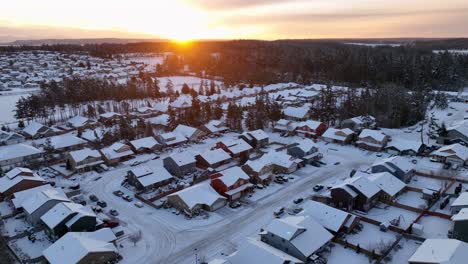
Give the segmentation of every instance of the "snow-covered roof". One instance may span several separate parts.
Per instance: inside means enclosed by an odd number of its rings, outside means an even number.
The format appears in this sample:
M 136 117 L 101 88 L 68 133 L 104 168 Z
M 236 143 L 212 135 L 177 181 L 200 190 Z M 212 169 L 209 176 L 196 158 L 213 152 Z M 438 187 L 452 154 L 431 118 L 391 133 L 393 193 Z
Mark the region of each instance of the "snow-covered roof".
M 17 209 L 21 208 L 23 203 L 28 199 L 34 195 L 36 193 L 45 190 L 54 189 L 51 185 L 47 184 L 40 186 L 14 193 L 14 197 L 12 200 L 14 207 Z
M 458 143 L 450 145 L 444 146 L 437 150 L 433 152 L 432 151 L 432 155 L 446 157 L 456 156 L 465 161 L 468 160 L 468 148 Z
M 166 133 L 159 135 L 163 142 L 161 142 L 167 145 L 172 145 L 184 142 L 188 141 L 187 140 L 187 138 L 181 134 L 176 132 L 170 132 Z
M 39 154 L 43 153 L 44 152 L 32 146 L 24 144 L 16 144 L 14 145 L 9 145 L 1 147 L 0 148 L 0 161 L 4 161 L 23 157 Z
M 293 166 L 297 163 L 296 162 L 294 158 L 284 152 L 279 152 L 272 150 L 271 150 L 260 158 L 264 163 L 265 164 L 272 164 L 285 168 L 289 168 Z
M 100 158 L 101 156 L 101 155 L 98 150 L 94 150 L 87 148 L 83 148 L 85 149 L 74 151 L 72 151 L 69 153 L 73 160 L 78 163 L 88 158 L 89 157 L 96 158 Z
M 213 133 L 220 132 L 224 131 L 228 129 L 228 127 L 222 125 L 224 124 L 219 120 L 212 120 L 205 124 L 205 126 L 209 131 Z
M 28 126 L 27 126 L 22 130 L 23 132 L 29 134 L 27 135 L 35 136 L 39 131 L 40 130 L 45 127 L 46 129 L 47 127 L 37 122 L 33 121 L 31 122 L 30 122 Z
M 351 120 L 357 124 L 360 125 L 366 123 L 371 123 L 375 122 L 375 118 L 373 116 L 367 115 L 369 116 L 360 116 L 354 117 L 349 120 Z
M 406 151 L 411 150 L 417 153 L 423 144 L 420 140 L 408 140 L 397 138 L 393 138 L 391 139 L 393 140 L 388 143 L 386 148 L 388 148 L 392 147 L 398 150 L 399 151 Z
M 377 130 L 365 129 L 359 134 L 359 139 L 361 139 L 369 137 L 377 141 L 382 141 L 385 139 L 386 135 L 382 132 Z
M 83 126 L 87 124 L 85 123 L 91 122 L 91 120 L 85 117 L 79 115 L 72 118 L 70 118 L 67 122 L 68 124 L 75 128 L 78 128 Z
M 255 264 L 259 263 L 278 264 L 283 264 L 287 263 L 294 264 L 302 264 L 303 262 L 287 254 L 282 251 L 271 246 L 263 242 L 252 239 L 248 239 L 246 243 L 235 253 L 227 257 L 227 263 L 232 264 Z
M 135 176 L 140 184 L 145 187 L 148 186 L 161 182 L 168 180 L 173 178 L 171 174 L 164 168 L 160 167 L 154 170 L 147 166 L 141 166 L 139 167 L 133 168 L 131 171 Z
M 297 127 L 305 127 L 305 126 L 310 128 L 311 129 L 316 130 L 322 123 L 318 121 L 310 120 L 306 120 L 308 121 L 304 121 L 297 124 Z
M 168 158 L 171 158 L 178 166 L 182 166 L 190 164 L 196 162 L 195 157 L 192 153 L 188 152 L 178 152 L 180 153 L 175 153 L 171 154 Z
M 380 188 L 382 191 L 391 196 L 394 196 L 399 192 L 405 188 L 406 184 L 399 179 L 388 172 L 381 172 L 383 173 L 378 173 L 372 174 L 368 176 L 368 179 Z
M 216 149 L 212 150 L 209 150 L 200 154 L 199 155 L 206 161 L 210 164 L 213 164 L 229 160 L 231 159 L 231 156 L 226 152 L 222 149 Z
M 317 146 L 312 140 L 308 139 L 304 139 L 300 141 L 296 147 L 300 148 L 303 152 L 308 152 L 312 150 L 314 148 L 318 148 Z
M 203 182 L 182 190 L 168 196 L 177 196 L 184 201 L 187 206 L 191 209 L 200 204 L 205 205 L 211 206 L 219 200 L 224 200 L 227 199 L 217 193 L 207 182 Z
M 121 158 L 133 155 L 134 153 L 128 145 L 123 144 L 119 142 L 116 142 L 110 146 L 103 149 L 101 149 L 101 151 L 106 158 L 110 160 L 115 159 Z
M 452 202 L 451 207 L 460 206 L 467 206 L 468 208 L 468 192 L 463 192 Z
M 387 158 L 386 158 L 376 162 L 371 166 L 373 167 L 379 165 L 386 166 L 392 173 L 395 169 L 388 164 L 391 164 L 406 173 L 407 173 L 414 169 L 414 164 L 413 164 L 407 159 L 403 157 L 399 156 L 395 156 Z
M 70 201 L 65 194 L 61 189 L 54 188 L 52 189 L 48 189 L 44 190 L 34 193 L 34 195 L 29 198 L 25 200 L 21 206 L 27 214 L 31 214 L 34 212 L 39 208 L 46 203 L 51 200 L 66 202 Z
M 301 119 L 306 117 L 308 113 L 309 109 L 308 107 L 293 107 L 292 106 L 285 108 L 283 111 L 285 116 L 287 116 Z
M 41 217 L 42 222 L 50 228 L 54 228 L 63 221 L 69 216 L 74 214 L 81 216 L 96 216 L 91 209 L 82 205 L 71 202 L 62 202 L 57 204 L 48 211 L 43 215 Z
M 348 128 L 343 129 L 329 128 L 328 128 L 322 136 L 322 137 L 327 138 L 338 140 L 345 140 L 346 137 L 353 134 L 355 132 Z
M 121 116 L 121 114 L 114 112 L 108 112 L 98 115 L 102 118 L 106 118 L 105 119 L 117 117 Z
M 242 139 L 227 139 L 220 141 L 234 154 L 238 154 L 242 152 L 251 150 L 253 148 L 247 142 Z
M 80 263 L 81 260 L 89 254 L 97 254 L 106 252 L 118 252 L 115 246 L 108 241 L 102 240 L 93 235 L 95 232 L 101 232 L 100 230 L 93 232 L 70 232 L 66 234 L 45 250 L 43 251 L 43 255 L 50 264 L 75 263 Z
M 334 232 L 338 232 L 342 226 L 346 223 L 347 220 L 350 216 L 350 214 L 346 212 L 324 204 L 322 203 L 310 200 L 303 204 L 302 206 L 304 210 L 299 214 L 303 215 L 307 215 L 312 217 L 320 224 L 329 230 Z
M 452 216 L 451 219 L 453 221 L 464 221 L 468 220 L 468 208 L 462 208 L 457 214 Z
M 169 115 L 165 114 L 161 114 L 161 115 L 147 119 L 146 120 L 150 123 L 154 125 L 160 125 L 167 126 L 169 121 Z
M 262 140 L 269 139 L 269 138 L 268 134 L 263 131 L 264 130 L 259 129 L 257 130 L 256 130 L 248 132 L 244 132 L 243 135 L 247 136 L 247 137 L 256 139 L 258 141 Z
M 313 217 L 305 215 L 298 216 L 290 216 L 283 219 L 274 219 L 265 229 L 265 230 L 291 242 L 304 256 L 309 257 L 333 238 L 333 235 L 317 222 Z
M 353 187 L 367 198 L 371 198 L 379 192 L 380 192 L 380 188 L 374 183 L 367 178 L 365 177 L 360 176 L 356 176 L 351 178 L 347 178 L 345 181 L 346 184 Z
M 454 264 L 463 264 L 467 262 L 468 256 L 468 244 L 464 242 L 454 239 L 426 239 L 413 255 L 409 258 L 408 263 L 421 263 Z
M 48 139 L 41 139 L 37 141 L 40 145 L 44 145 L 49 138 L 50 142 L 54 149 L 61 149 L 78 145 L 84 144 L 88 143 L 86 141 L 71 134 L 62 134 L 64 135 L 59 135 L 47 138 Z
M 155 138 L 151 137 L 144 137 L 146 138 L 136 139 L 138 140 L 133 140 L 129 142 L 137 151 L 143 149 L 148 148 L 150 149 L 156 146 L 160 145 L 156 140 Z
M 31 181 L 46 182 L 44 179 L 37 174 L 31 171 L 30 169 L 26 168 L 21 168 L 17 167 L 7 172 L 5 176 L 0 178 L 0 193 L 3 193 L 7 191 L 11 188 L 23 181 Z
M 235 166 L 219 172 L 222 176 L 218 178 L 227 186 L 231 186 L 235 184 L 239 179 L 249 180 L 249 176 L 239 167 Z
M 180 134 L 187 138 L 191 138 L 197 131 L 198 129 L 196 128 L 184 125 L 179 125 L 172 131 Z

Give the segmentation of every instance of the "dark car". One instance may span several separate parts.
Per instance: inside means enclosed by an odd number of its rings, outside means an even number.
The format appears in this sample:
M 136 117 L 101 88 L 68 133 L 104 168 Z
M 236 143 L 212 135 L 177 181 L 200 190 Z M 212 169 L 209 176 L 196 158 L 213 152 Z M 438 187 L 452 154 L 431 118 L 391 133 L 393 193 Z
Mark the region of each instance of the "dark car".
M 78 183 L 76 183 L 70 186 L 68 187 L 73 190 L 77 190 L 80 189 L 80 184 Z
M 99 200 L 97 196 L 92 194 L 92 195 L 89 196 L 89 199 L 94 202 L 100 201 Z
M 299 199 L 295 199 L 293 202 L 294 204 L 298 204 L 302 202 L 303 202 L 304 199 L 302 198 L 297 198 Z
M 318 191 L 322 190 L 324 187 L 325 186 L 321 185 L 318 184 L 314 186 L 313 189 L 313 190 L 317 192 Z
M 118 216 L 119 214 L 117 210 L 113 209 L 112 209 L 108 212 L 113 216 Z
M 97 205 L 103 208 L 107 207 L 107 203 L 104 201 L 99 201 L 98 200 Z
M 132 197 L 128 195 L 125 195 L 121 197 L 126 201 L 129 202 L 133 201 L 133 198 Z
M 123 191 L 117 190 L 113 192 L 114 195 L 118 197 L 120 197 L 125 193 L 121 192 Z

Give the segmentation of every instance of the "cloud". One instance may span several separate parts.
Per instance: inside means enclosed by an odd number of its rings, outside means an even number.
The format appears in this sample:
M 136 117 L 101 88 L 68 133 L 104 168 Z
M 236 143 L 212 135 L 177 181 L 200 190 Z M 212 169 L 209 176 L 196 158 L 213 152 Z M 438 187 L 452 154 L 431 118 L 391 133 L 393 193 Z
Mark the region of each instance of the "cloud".
M 208 10 L 216 10 L 237 9 L 246 8 L 265 5 L 270 5 L 282 3 L 298 2 L 298 0 L 188 0 L 191 4 L 200 8 Z

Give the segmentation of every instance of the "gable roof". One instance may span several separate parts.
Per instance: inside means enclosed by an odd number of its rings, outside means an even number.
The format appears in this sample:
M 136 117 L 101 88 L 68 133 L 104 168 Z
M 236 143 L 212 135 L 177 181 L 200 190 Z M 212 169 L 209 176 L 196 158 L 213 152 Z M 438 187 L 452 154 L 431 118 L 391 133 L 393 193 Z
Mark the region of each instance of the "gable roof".
M 138 182 L 144 187 L 168 180 L 173 178 L 171 174 L 164 168 L 163 167 L 159 167 L 155 170 L 152 169 L 147 166 L 141 166 L 134 168 L 130 171 L 136 176 Z
M 91 122 L 91 120 L 85 117 L 79 115 L 69 119 L 67 122 L 70 125 L 75 128 L 78 128 L 83 126 L 87 123 Z
M 31 181 L 46 182 L 44 179 L 37 174 L 31 171 L 30 169 L 26 168 L 20 168 L 18 167 L 11 170 L 5 174 L 5 176 L 0 178 L 0 193 L 3 193 L 7 191 L 16 185 L 23 181 Z
M 344 182 L 349 186 L 351 186 L 367 198 L 371 198 L 379 192 L 380 192 L 380 188 L 374 183 L 365 177 L 359 176 L 354 176 L 356 177 L 348 178 Z
M 229 160 L 231 159 L 231 156 L 226 152 L 222 149 L 216 149 L 212 150 L 209 150 L 200 154 L 199 155 L 206 161 L 211 165 L 217 163 Z
M 231 186 L 235 184 L 239 179 L 249 180 L 250 179 L 248 175 L 239 167 L 235 166 L 219 172 L 222 176 L 217 179 L 219 179 L 227 186 Z
M 41 217 L 42 222 L 50 228 L 54 228 L 61 223 L 64 219 L 73 214 L 76 214 L 82 216 L 96 216 L 91 209 L 82 205 L 71 202 L 62 202 L 57 204 L 48 211 L 43 215 Z
M 49 138 L 51 144 L 54 149 L 61 149 L 78 145 L 86 144 L 87 142 L 86 141 L 71 134 L 62 134 L 64 135 L 59 135 L 39 140 L 35 142 L 37 142 L 44 146 L 44 145 Z
M 307 107 L 293 107 L 292 106 L 285 108 L 283 111 L 285 116 L 287 116 L 301 119 L 306 117 L 309 111 L 309 108 Z
M 372 138 L 377 141 L 383 141 L 387 136 L 382 132 L 377 130 L 365 129 L 359 134 L 359 139 L 365 138 L 369 137 Z
M 27 135 L 35 136 L 40 130 L 44 128 L 47 129 L 51 129 L 37 122 L 33 121 L 31 122 L 30 122 L 28 126 L 27 126 L 22 130 L 23 132 L 29 134 Z
M 255 139 L 259 141 L 262 140 L 269 139 L 269 138 L 268 134 L 263 131 L 264 130 L 259 129 L 252 131 L 248 132 L 244 132 L 243 135 L 249 138 L 251 138 Z
M 303 262 L 263 242 L 252 239 L 248 239 L 246 243 L 235 253 L 227 257 L 227 263 L 232 264 L 256 264 L 260 263 L 277 264 L 302 264 Z
M 449 264 L 461 264 L 465 263 L 468 258 L 468 244 L 464 242 L 454 239 L 426 239 L 423 243 L 410 258 L 408 261 L 410 262 L 426 263 Z
M 193 154 L 189 152 L 178 152 L 180 153 L 175 153 L 171 154 L 168 158 L 172 159 L 178 166 L 182 166 L 197 162 L 196 161 L 195 158 Z
M 1 147 L 0 148 L 0 161 L 4 161 L 22 157 L 30 156 L 44 153 L 43 151 L 36 148 L 32 146 L 24 144 L 15 144 L 13 145 L 9 145 Z
M 143 149 L 147 148 L 150 149 L 156 146 L 160 145 L 161 144 L 157 142 L 155 138 L 151 137 L 146 137 L 144 138 L 137 139 L 129 142 L 137 151 Z
M 461 145 L 461 144 L 458 143 L 450 145 L 444 146 L 437 150 L 432 153 L 432 155 L 440 156 L 445 157 L 456 156 L 465 161 L 467 161 L 468 159 L 468 148 Z
M 392 147 L 398 150 L 399 151 L 406 151 L 411 150 L 417 153 L 424 144 L 422 143 L 418 140 L 407 140 L 399 138 L 392 138 L 392 142 L 391 140 L 387 145 L 386 148 L 390 148 Z
M 399 192 L 405 188 L 406 184 L 396 177 L 388 172 L 381 172 L 383 173 L 378 173 L 370 174 L 368 177 L 369 180 L 375 184 L 383 191 L 387 194 L 391 196 L 394 196 Z
M 199 130 L 196 128 L 184 125 L 178 125 L 173 131 L 173 132 L 178 133 L 182 135 L 187 138 L 190 138 Z
M 83 148 L 85 149 L 74 151 L 72 151 L 69 153 L 73 160 L 78 163 L 88 158 L 89 157 L 97 158 L 101 158 L 101 154 L 97 150 L 93 150 L 88 148 Z
M 338 232 L 345 223 L 350 216 L 350 214 L 346 212 L 324 204 L 316 201 L 308 200 L 302 206 L 304 210 L 299 215 L 307 215 L 313 217 L 316 221 L 327 229 L 334 232 Z
M 184 201 L 184 202 L 190 209 L 194 208 L 197 204 L 205 204 L 211 206 L 220 199 L 225 200 L 227 199 L 220 195 L 206 182 L 202 182 L 204 183 L 197 184 L 190 187 L 182 190 L 168 196 L 177 196 Z
M 34 193 L 34 195 L 24 201 L 22 205 L 21 205 L 25 212 L 29 214 L 33 214 L 36 210 L 49 201 L 53 200 L 66 202 L 70 201 L 66 196 L 64 192 L 60 189 L 54 188 L 52 189 L 48 189 L 44 190 Z
M 354 133 L 355 132 L 348 128 L 343 129 L 329 128 L 328 128 L 322 136 L 322 137 L 327 138 L 338 140 L 343 140 L 348 136 L 354 134 Z
M 242 152 L 251 150 L 252 148 L 252 146 L 242 139 L 226 139 L 221 141 L 221 143 L 225 145 L 233 154 L 238 154 Z

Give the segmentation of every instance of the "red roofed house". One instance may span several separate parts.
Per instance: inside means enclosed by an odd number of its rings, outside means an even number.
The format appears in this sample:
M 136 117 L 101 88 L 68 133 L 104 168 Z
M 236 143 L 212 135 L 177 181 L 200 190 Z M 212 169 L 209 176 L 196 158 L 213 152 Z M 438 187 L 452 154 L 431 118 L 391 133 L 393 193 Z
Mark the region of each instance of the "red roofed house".
M 211 175 L 211 184 L 214 189 L 220 194 L 225 197 L 230 201 L 237 200 L 244 196 L 252 190 L 253 186 L 249 181 L 250 177 L 239 167 L 232 167 L 225 170 Z
M 327 126 L 325 123 L 317 121 L 309 120 L 308 121 L 300 122 L 296 128 L 295 132 L 297 135 L 309 138 L 315 138 L 319 137 L 327 130 Z

